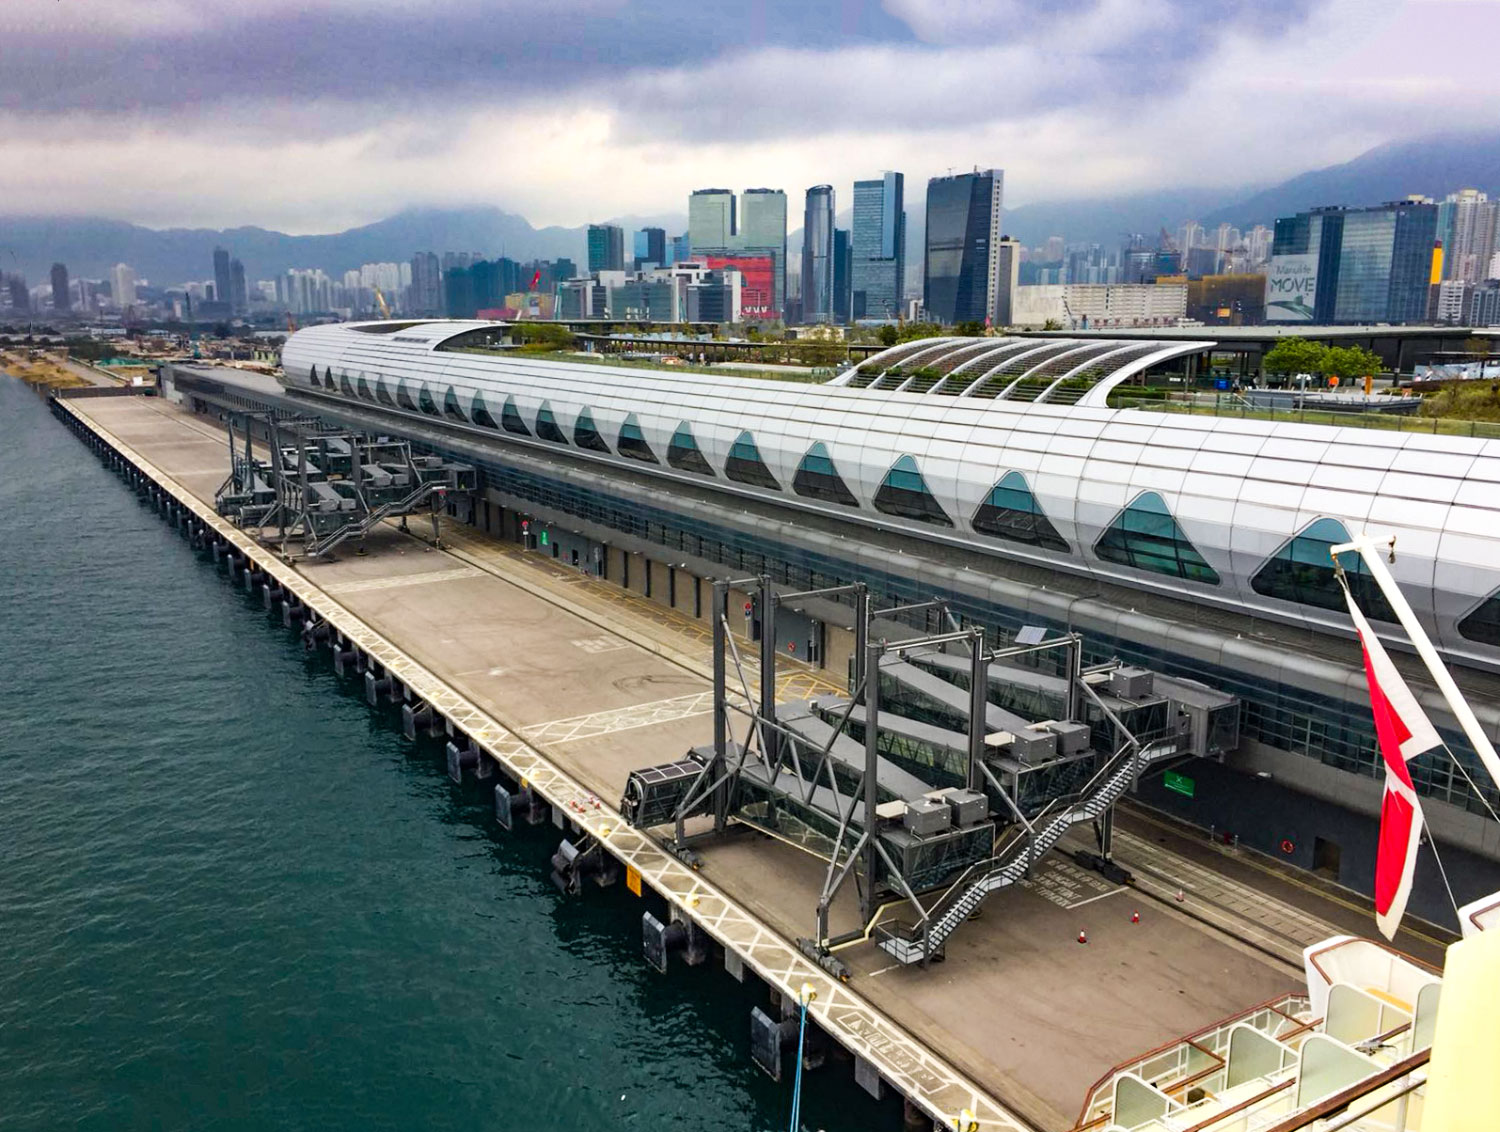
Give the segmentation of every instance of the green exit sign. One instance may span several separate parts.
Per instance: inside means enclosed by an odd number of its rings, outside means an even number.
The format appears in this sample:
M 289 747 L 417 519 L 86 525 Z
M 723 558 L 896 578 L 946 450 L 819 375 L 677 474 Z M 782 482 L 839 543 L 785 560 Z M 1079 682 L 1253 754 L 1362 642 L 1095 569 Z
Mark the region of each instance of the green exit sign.
M 539 539 L 539 543 L 541 546 L 545 546 L 549 545 L 549 533 L 545 529 L 540 532 Z
M 1168 770 L 1164 774 L 1163 782 L 1166 789 L 1173 791 L 1188 797 L 1193 797 L 1195 793 L 1195 783 L 1193 779 L 1180 773 Z

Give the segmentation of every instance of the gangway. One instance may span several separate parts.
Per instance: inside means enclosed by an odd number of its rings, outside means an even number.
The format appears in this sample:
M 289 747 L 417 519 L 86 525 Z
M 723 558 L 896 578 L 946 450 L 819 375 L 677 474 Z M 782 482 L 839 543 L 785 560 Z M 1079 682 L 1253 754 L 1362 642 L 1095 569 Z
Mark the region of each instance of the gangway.
M 231 471 L 216 493 L 216 510 L 244 529 L 255 531 L 262 542 L 276 542 L 287 559 L 293 542 L 299 543 L 302 558 L 326 557 L 348 540 L 361 539 L 388 517 L 406 518 L 425 509 L 432 521 L 434 542 L 439 541 L 439 510 L 454 497 L 464 498 L 475 489 L 476 475 L 472 466 L 414 453 L 409 442 L 339 430 L 314 419 L 269 412 L 234 414 L 227 420 Z M 259 440 L 267 454 L 263 459 L 256 454 L 255 441 Z
M 1144 769 L 1156 761 L 1177 755 L 1177 744 L 1171 740 L 1142 748 L 1132 741 L 1108 760 L 1076 795 L 1056 798 L 1033 819 L 1023 821 L 1024 834 L 1017 834 L 996 857 L 974 864 L 929 907 L 917 906 L 921 917 L 916 925 L 890 924 L 877 927 L 877 944 L 901 964 L 924 963 L 939 954 L 948 937 L 976 912 L 987 896 L 1028 877 L 1032 869 L 1076 824 L 1101 818 L 1135 783 Z

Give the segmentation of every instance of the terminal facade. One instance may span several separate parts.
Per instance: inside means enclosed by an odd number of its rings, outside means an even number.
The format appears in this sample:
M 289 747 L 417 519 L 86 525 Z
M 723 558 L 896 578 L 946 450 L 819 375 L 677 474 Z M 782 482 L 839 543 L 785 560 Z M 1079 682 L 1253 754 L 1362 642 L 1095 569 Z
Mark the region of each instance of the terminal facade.
M 312 328 L 290 338 L 283 355 L 285 393 L 236 386 L 233 374 L 181 368 L 168 371 L 169 392 L 210 410 L 288 405 L 475 465 L 480 485 L 469 520 L 695 616 L 706 616 L 708 579 L 764 573 L 790 591 L 867 581 L 878 607 L 943 598 L 962 620 L 1004 646 L 1026 626 L 1081 633 L 1094 654 L 1205 683 L 1241 698 L 1240 749 L 1203 776 L 1207 789 L 1173 807 L 1191 819 L 1232 831 L 1303 866 L 1329 865 L 1327 828 L 1288 838 L 1262 821 L 1277 796 L 1318 799 L 1361 814 L 1379 807 L 1378 761 L 1362 672 L 1326 549 L 1361 529 L 1396 540 L 1392 569 L 1492 732 L 1500 666 L 1500 574 L 1495 518 L 1500 444 L 1480 440 L 1110 409 L 1109 390 L 1141 372 L 1192 364 L 1213 342 L 1035 338 L 928 339 L 891 348 L 823 386 L 615 367 L 514 353 L 496 323 L 358 323 Z M 1482 857 L 1500 859 L 1495 827 L 1474 789 L 1442 754 L 1415 763 L 1414 776 L 1436 836 Z M 842 675 L 853 644 L 847 612 L 813 605 L 785 610 L 774 626 L 778 650 Z M 1427 705 L 1458 758 L 1474 759 L 1435 699 Z M 1354 592 L 1379 626 L 1379 595 L 1355 573 Z M 1361 883 L 1347 844 L 1339 880 Z

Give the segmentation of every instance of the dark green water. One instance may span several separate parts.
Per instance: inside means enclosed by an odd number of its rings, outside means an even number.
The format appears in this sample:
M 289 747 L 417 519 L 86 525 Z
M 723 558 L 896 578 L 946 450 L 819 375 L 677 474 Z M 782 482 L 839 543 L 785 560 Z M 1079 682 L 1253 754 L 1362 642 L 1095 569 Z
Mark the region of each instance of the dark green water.
M 438 750 L 407 744 L 393 718 L 375 714 L 331 673 L 154 515 L 18 382 L 0 376 L 0 1003 L 0 1129 L 719 1129 L 787 1128 L 791 1088 L 770 1082 L 748 1062 L 748 1013 L 765 991 L 735 984 L 715 965 L 658 976 L 640 960 L 640 903 L 619 887 L 564 900 L 546 877 L 557 834 L 549 826 L 512 837 L 495 828 L 483 790 L 449 783 Z M 833 1130 L 899 1127 L 899 1109 L 868 1100 L 838 1063 L 808 1077 L 803 1126 Z

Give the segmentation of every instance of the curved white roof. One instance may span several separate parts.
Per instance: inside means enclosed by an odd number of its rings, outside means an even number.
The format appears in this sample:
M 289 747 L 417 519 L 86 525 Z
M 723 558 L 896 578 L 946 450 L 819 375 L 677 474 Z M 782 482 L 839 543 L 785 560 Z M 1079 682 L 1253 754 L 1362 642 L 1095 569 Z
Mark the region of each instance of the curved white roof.
M 497 323 L 447 322 L 316 326 L 293 334 L 283 351 L 284 384 L 313 391 L 313 371 L 337 378 L 325 396 L 394 397 L 403 382 L 412 403 L 425 389 L 437 416 L 450 392 L 471 423 L 476 394 L 498 425 L 508 398 L 533 436 L 505 439 L 556 451 L 558 445 L 534 438 L 538 413 L 546 403 L 575 456 L 872 524 L 922 538 L 1281 620 L 1347 632 L 1347 613 L 1257 591 L 1253 578 L 1319 519 L 1398 540 L 1393 571 L 1438 642 L 1450 653 L 1487 667 L 1500 667 L 1500 649 L 1462 636 L 1456 624 L 1500 588 L 1500 442 L 1416 433 L 1110 409 L 1102 404 L 1109 387 L 1163 359 L 1213 344 L 1056 339 L 928 339 L 893 347 L 826 385 L 593 364 L 519 353 L 472 353 L 437 349 L 456 336 Z M 1002 483 L 1029 492 L 1056 538 L 1018 541 L 976 527 L 979 511 Z M 1169 533 L 1189 543 L 1203 565 L 1164 575 L 1119 550 L 1121 528 Z M 932 525 L 876 504 L 884 482 L 910 485 L 913 467 L 952 526 Z M 799 494 L 792 485 L 798 466 L 818 443 L 853 498 L 844 505 Z M 747 431 L 780 490 L 726 478 L 730 448 Z M 715 474 L 712 478 L 667 465 L 668 442 L 685 423 Z M 620 431 L 632 416 L 657 464 L 618 455 Z M 571 443 L 578 416 L 587 410 L 609 450 L 586 451 Z M 1299 542 L 1300 564 L 1285 572 L 1288 585 L 1322 564 Z M 492 428 L 453 423 L 494 437 Z

